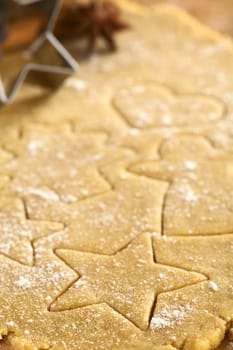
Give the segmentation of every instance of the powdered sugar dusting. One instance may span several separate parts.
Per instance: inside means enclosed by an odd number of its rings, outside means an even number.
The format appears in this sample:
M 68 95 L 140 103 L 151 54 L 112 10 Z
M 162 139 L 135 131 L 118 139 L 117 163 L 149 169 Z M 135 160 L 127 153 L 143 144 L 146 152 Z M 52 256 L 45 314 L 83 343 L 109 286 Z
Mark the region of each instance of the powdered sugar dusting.
M 183 162 L 183 165 L 185 169 L 191 170 L 195 170 L 197 167 L 197 163 L 195 161 L 187 160 Z
M 187 313 L 187 311 L 190 311 L 191 307 L 188 305 L 179 309 L 170 310 L 164 309 L 160 311 L 159 315 L 153 316 L 150 323 L 150 329 L 153 330 L 169 327 L 173 327 L 178 321 L 180 323 L 186 317 Z
M 219 289 L 216 283 L 212 281 L 209 281 L 209 285 L 212 290 L 215 291 L 215 292 L 219 290 Z
M 15 281 L 15 285 L 18 287 L 22 288 L 27 289 L 31 287 L 31 283 L 29 279 L 23 276 L 20 276 L 18 280 Z
M 75 78 L 70 78 L 66 80 L 65 85 L 66 86 L 73 89 L 77 91 L 83 91 L 87 89 L 87 83 L 83 80 Z
M 150 325 L 150 329 L 154 329 L 153 330 L 158 328 L 169 327 L 170 325 L 170 321 L 161 317 L 157 316 L 156 317 L 152 317 Z
M 34 187 L 28 187 L 27 190 L 27 194 L 37 195 L 38 196 L 42 198 L 42 199 L 54 201 L 59 201 L 59 196 L 53 191 L 49 189 L 38 188 Z
M 197 195 L 193 190 L 188 184 L 189 183 L 184 183 L 178 188 L 177 193 L 181 198 L 188 202 L 196 202 L 198 200 L 198 196 Z

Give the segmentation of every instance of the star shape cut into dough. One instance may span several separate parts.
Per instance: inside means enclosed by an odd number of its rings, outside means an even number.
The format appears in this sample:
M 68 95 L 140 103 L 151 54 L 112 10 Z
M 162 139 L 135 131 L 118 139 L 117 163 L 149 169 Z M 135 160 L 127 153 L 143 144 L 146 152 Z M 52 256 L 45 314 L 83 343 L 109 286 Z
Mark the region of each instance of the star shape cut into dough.
M 21 70 L 18 74 L 16 78 L 9 91 L 5 91 L 4 84 L 0 75 L 0 103 L 6 104 L 11 102 L 14 98 L 27 76 L 30 71 L 49 72 L 53 73 L 70 74 L 78 70 L 78 64 L 69 53 L 63 46 L 56 38 L 52 32 L 59 12 L 59 8 L 60 0 L 52 0 L 52 10 L 49 16 L 48 23 L 44 31 L 36 40 L 32 45 L 28 51 L 33 54 L 37 51 L 47 42 L 58 54 L 62 59 L 64 63 L 64 66 L 55 66 L 47 64 L 37 63 L 34 59 L 30 59 Z M 29 0 L 23 1 L 10 0 L 16 3 L 20 6 L 30 5 L 41 0 Z
M 73 249 L 102 254 L 113 254 L 124 247 L 136 237 L 144 232 L 152 233 L 161 233 L 161 218 L 163 198 L 167 188 L 166 183 L 133 174 L 127 171 L 125 162 L 120 161 L 112 163 L 101 168 L 101 173 L 111 186 L 111 189 L 105 193 L 73 203 L 68 203 L 56 202 L 43 199 L 39 194 L 26 196 L 25 199 L 30 217 L 37 220 L 45 220 L 49 217 L 52 221 L 63 222 L 66 224 L 66 229 L 59 235 L 51 236 L 51 248 L 58 248 Z
M 68 203 L 70 203 L 111 190 L 111 185 L 101 175 L 98 168 L 106 163 L 110 163 L 125 156 L 131 155 L 130 151 L 122 149 L 106 144 L 106 134 L 98 132 L 90 132 L 73 134 L 69 134 L 61 132 L 59 133 L 51 128 L 41 127 L 37 126 L 33 130 L 27 130 L 21 140 L 12 140 L 12 147 L 18 150 L 18 157 L 4 165 L 2 170 L 5 174 L 13 177 L 11 185 L 11 189 L 15 192 L 24 197 L 30 194 L 41 194 L 45 201 L 50 199 L 56 202 L 62 201 Z M 48 192 L 45 188 L 49 188 Z
M 80 278 L 52 304 L 51 310 L 55 311 L 72 309 L 94 304 L 106 303 L 142 330 L 148 329 L 149 320 L 157 295 L 162 292 L 179 288 L 194 283 L 205 280 L 207 278 L 200 274 L 156 264 L 153 259 L 153 254 L 151 237 L 148 233 L 140 236 L 125 248 L 114 255 L 110 256 L 88 253 L 71 250 L 56 250 L 56 254 L 62 259 L 78 273 Z
M 34 221 L 26 219 L 24 205 L 21 200 L 13 197 L 6 197 L 2 196 L 0 206 L 0 253 L 10 257 L 22 264 L 33 265 L 34 255 L 33 241 L 41 237 L 43 237 L 62 230 L 64 226 L 63 224 L 46 221 Z
M 158 298 L 150 326 L 150 334 L 155 341 L 166 343 L 168 340 L 178 348 L 191 349 L 215 349 L 223 339 L 225 334 L 231 325 L 233 320 L 233 267 L 232 263 L 233 259 L 233 234 L 225 235 L 202 236 L 196 237 L 157 237 L 153 236 L 153 245 L 157 261 L 162 264 L 167 264 L 191 271 L 197 271 L 207 276 L 208 280 L 191 286 L 187 286 L 178 290 L 160 294 Z
M 172 346 L 156 346 L 148 341 L 142 332 L 123 317 L 105 304 L 88 306 L 79 309 L 60 312 L 49 312 L 49 305 L 54 298 L 70 285 L 77 277 L 76 273 L 42 244 L 38 241 L 35 245 L 35 264 L 31 266 L 25 266 L 0 254 L 0 308 L 1 312 L 0 323 L 0 337 L 4 336 L 10 349 L 34 349 L 75 350 L 80 349 L 84 350 L 97 349 L 106 349 L 106 342 L 112 350 L 132 350 L 132 343 L 135 349 L 162 350 L 173 350 Z
M 204 283 L 204 287 L 195 286 L 196 292 L 196 299 L 199 298 L 199 306 L 215 315 L 224 319 L 228 322 L 233 321 L 233 234 L 225 235 L 214 235 L 210 237 L 206 236 L 194 237 L 176 237 L 154 238 L 154 247 L 157 260 L 163 264 L 169 264 L 192 271 L 197 271 L 208 276 L 209 281 Z
M 130 168 L 132 172 L 152 178 L 167 181 L 170 185 L 164 199 L 163 228 L 163 233 L 167 235 L 187 235 L 228 233 L 233 231 L 233 203 L 232 199 L 233 193 L 233 163 L 232 152 L 224 151 L 220 149 L 215 149 L 207 139 L 201 136 L 192 134 L 178 134 L 162 142 L 159 151 L 160 159 L 156 159 L 139 162 Z

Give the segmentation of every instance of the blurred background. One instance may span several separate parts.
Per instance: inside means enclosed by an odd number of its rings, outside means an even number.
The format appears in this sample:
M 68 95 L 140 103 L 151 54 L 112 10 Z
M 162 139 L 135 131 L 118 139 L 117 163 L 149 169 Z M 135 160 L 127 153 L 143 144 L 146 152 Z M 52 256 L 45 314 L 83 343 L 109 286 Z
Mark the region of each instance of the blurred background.
M 205 23 L 214 29 L 221 32 L 227 33 L 233 36 L 233 0 L 131 0 L 133 1 L 145 4 L 146 5 L 157 4 L 162 3 L 171 4 L 183 8 L 196 17 L 201 21 Z
M 0 41 L 1 49 L 8 50 L 16 46 L 29 44 L 45 26 L 47 22 L 47 17 L 55 1 L 51 0 L 33 1 L 31 5 L 23 6 L 18 5 L 31 0 L 0 0 Z M 217 31 L 227 33 L 233 36 L 233 0 L 130 0 L 133 2 L 141 3 L 147 6 L 161 4 L 161 3 L 168 4 L 184 8 L 188 12 Z M 92 3 L 110 2 L 112 1 L 95 0 L 62 0 L 62 9 L 55 30 L 56 36 L 75 36 L 79 29 L 77 24 L 80 22 L 80 6 L 84 7 Z M 8 22 L 8 29 L 6 29 L 6 19 Z M 23 12 L 24 16 L 23 21 L 21 17 Z M 31 30 L 24 30 L 29 27 Z M 9 19 L 11 24 L 9 28 Z M 6 8 L 8 12 L 6 13 Z
M 72 54 L 79 62 L 95 51 L 104 53 L 117 50 L 117 41 L 114 36 L 116 32 L 127 28 L 127 21 L 118 12 L 117 7 L 109 0 L 61 0 L 61 11 L 55 27 L 55 34 L 69 50 Z M 30 58 L 22 54 L 23 50 L 31 45 L 36 40 L 46 27 L 49 18 L 53 9 L 56 4 L 56 0 L 0 0 L 0 68 L 2 78 L 6 91 L 10 91 L 21 69 L 25 64 L 30 62 Z M 217 31 L 229 34 L 233 36 L 233 0 L 130 0 L 133 2 L 144 4 L 146 6 L 157 5 L 161 3 L 181 7 L 201 21 Z M 52 65 L 62 65 L 62 60 L 51 47 L 45 45 L 44 51 L 42 50 L 38 56 L 33 58 L 34 63 L 44 63 Z M 33 80 L 34 74 L 30 74 Z M 105 40 L 99 41 L 100 37 Z M 47 53 L 45 56 L 43 52 Z

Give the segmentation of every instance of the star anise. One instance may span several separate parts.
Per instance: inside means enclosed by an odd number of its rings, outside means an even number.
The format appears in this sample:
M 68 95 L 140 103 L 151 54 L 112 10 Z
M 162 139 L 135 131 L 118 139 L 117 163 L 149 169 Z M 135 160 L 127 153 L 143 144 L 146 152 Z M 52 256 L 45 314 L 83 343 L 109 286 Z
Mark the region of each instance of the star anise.
M 89 53 L 93 52 L 96 47 L 98 38 L 101 38 L 105 41 L 109 50 L 114 51 L 118 48 L 114 36 L 116 32 L 130 27 L 127 23 L 121 19 L 121 14 L 119 8 L 114 4 L 109 1 L 92 0 L 85 4 L 75 3 L 69 3 L 68 1 L 69 6 L 64 6 L 63 9 L 61 18 L 56 29 L 56 34 L 61 37 L 66 37 L 87 38 L 88 43 L 87 48 L 87 52 Z

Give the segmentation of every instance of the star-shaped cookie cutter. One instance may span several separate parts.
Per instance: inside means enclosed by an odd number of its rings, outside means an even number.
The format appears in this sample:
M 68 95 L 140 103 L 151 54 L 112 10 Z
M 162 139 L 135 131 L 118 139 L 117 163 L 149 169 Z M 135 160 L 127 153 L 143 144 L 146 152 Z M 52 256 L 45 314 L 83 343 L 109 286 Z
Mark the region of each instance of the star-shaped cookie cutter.
M 49 42 L 63 60 L 65 62 L 65 66 L 50 65 L 34 63 L 27 63 L 20 72 L 17 77 L 14 83 L 7 94 L 4 88 L 3 82 L 0 73 L 0 104 L 10 104 L 14 99 L 18 91 L 27 77 L 28 73 L 32 71 L 53 73 L 58 74 L 71 74 L 75 72 L 80 68 L 77 62 L 53 34 L 53 30 L 60 11 L 61 4 L 61 0 L 51 0 L 53 4 L 46 28 L 28 49 L 28 53 L 32 55 L 36 53 L 46 41 Z M 10 0 L 22 6 L 28 5 L 44 1 L 45 0 Z

